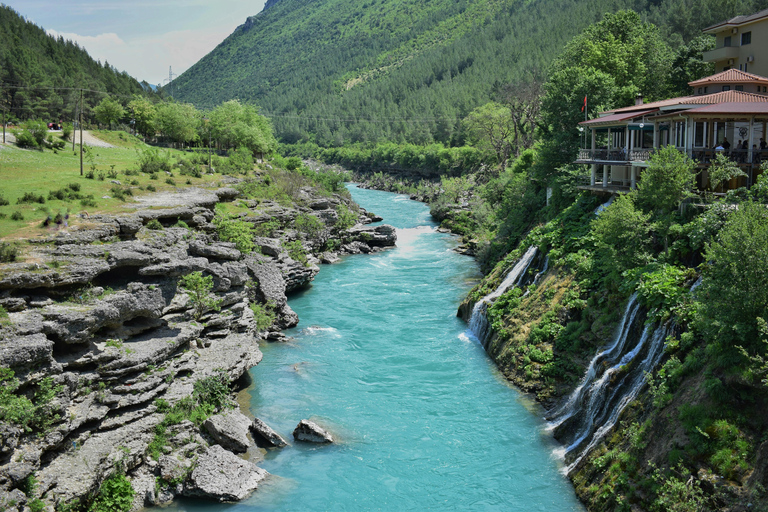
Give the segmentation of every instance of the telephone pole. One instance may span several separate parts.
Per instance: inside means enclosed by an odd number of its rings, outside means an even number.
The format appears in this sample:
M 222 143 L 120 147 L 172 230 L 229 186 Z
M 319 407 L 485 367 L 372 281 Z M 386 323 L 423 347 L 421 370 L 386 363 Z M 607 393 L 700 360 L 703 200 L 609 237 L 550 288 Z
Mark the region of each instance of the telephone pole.
M 80 111 L 79 114 L 80 144 L 80 175 L 83 176 L 83 109 L 83 90 L 81 89 Z

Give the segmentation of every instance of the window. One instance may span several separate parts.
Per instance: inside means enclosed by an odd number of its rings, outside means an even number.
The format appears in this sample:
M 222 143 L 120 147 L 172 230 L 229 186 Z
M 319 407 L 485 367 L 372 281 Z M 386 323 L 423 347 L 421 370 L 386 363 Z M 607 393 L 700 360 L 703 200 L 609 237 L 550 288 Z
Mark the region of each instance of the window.
M 707 94 L 708 92 L 708 87 L 704 87 L 704 94 Z
M 743 85 L 736 85 L 735 88 L 736 91 L 743 91 Z
M 723 46 L 726 47 L 730 47 L 731 45 L 731 36 L 728 36 L 724 38 L 724 42 Z
M 722 87 L 722 91 L 730 91 L 731 89 L 730 85 L 725 85 Z
M 706 147 L 706 133 L 707 123 L 703 122 L 696 122 L 694 129 L 694 147 Z
M 747 45 L 751 43 L 751 32 L 746 32 L 741 35 L 741 45 Z
M 698 94 L 700 95 L 702 94 L 702 90 L 703 90 L 700 86 L 698 89 Z
M 675 145 L 678 147 L 685 147 L 685 139 L 686 139 L 685 135 L 686 123 L 684 122 L 675 122 Z

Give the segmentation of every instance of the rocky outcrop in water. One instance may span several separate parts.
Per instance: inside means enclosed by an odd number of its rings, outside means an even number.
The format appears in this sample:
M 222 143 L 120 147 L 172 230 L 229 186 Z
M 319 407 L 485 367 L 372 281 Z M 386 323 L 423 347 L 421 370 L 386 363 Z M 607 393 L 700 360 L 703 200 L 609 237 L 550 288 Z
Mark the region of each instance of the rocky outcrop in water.
M 254 419 L 250 427 L 251 431 L 254 435 L 256 443 L 260 445 L 263 444 L 272 447 L 282 447 L 287 446 L 287 442 L 276 432 L 259 418 L 254 418 Z
M 293 436 L 295 440 L 300 441 L 314 443 L 331 443 L 334 441 L 332 435 L 315 423 L 308 420 L 301 420 L 293 432 Z
M 259 251 L 244 255 L 235 244 L 219 240 L 212 222 L 215 203 L 237 197 L 236 189 L 227 188 L 216 191 L 197 191 L 185 205 L 181 196 L 172 208 L 141 210 L 129 215 L 90 217 L 90 227 L 36 242 L 27 261 L 0 266 L 0 304 L 9 316 L 0 319 L 0 367 L 13 370 L 13 377 L 2 376 L 31 406 L 31 420 L 0 420 L 0 502 L 6 510 L 22 510 L 29 498 L 19 490 L 31 475 L 38 482 L 33 494 L 49 505 L 72 503 L 97 494 L 103 482 L 115 473 L 125 473 L 136 491 L 134 509 L 167 502 L 178 496 L 198 496 L 221 501 L 239 500 L 248 495 L 267 473 L 232 453 L 249 450 L 251 422 L 237 411 L 222 412 L 202 421 L 168 421 L 168 410 L 184 410 L 189 419 L 198 417 L 192 409 L 201 391 L 195 385 L 224 379 L 230 388 L 262 359 L 259 341 L 282 338 L 278 330 L 296 325 L 298 319 L 287 303 L 286 294 L 309 285 L 319 270 L 315 256 L 326 249 L 316 240 L 285 226 L 270 238 L 254 238 Z M 300 214 L 316 216 L 339 241 L 337 252 L 324 255 L 327 261 L 353 243 L 356 252 L 370 252 L 394 245 L 397 235 L 392 227 L 358 225 L 346 231 L 333 228 L 340 197 L 314 197 L 310 188 L 301 203 L 292 207 L 254 202 L 245 220 L 255 224 L 274 219 L 287 226 Z M 194 295 L 180 286 L 179 279 L 195 271 L 211 278 L 212 287 L 207 293 L 219 306 L 198 308 Z M 299 241 L 307 254 L 307 263 L 294 260 L 285 248 L 288 241 Z M 262 430 L 275 446 L 286 443 L 276 434 Z M 265 328 L 259 311 L 273 314 L 274 322 Z M 157 220 L 164 229 L 148 229 L 146 223 Z M 366 212 L 360 210 L 359 221 L 371 222 Z M 177 227 L 180 220 L 190 227 Z

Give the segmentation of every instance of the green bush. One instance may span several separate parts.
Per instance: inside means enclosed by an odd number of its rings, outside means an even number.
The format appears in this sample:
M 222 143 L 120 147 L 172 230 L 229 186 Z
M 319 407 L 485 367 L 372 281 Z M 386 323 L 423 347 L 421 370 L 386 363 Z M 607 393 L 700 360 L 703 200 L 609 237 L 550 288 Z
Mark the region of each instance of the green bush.
M 146 225 L 147 229 L 154 230 L 162 230 L 164 226 L 160 223 L 158 219 L 151 219 Z
M 88 512 L 128 512 L 132 506 L 135 493 L 130 482 L 124 474 L 114 474 L 105 480 L 102 484 L 97 495 L 88 509 Z
M 37 142 L 34 136 L 30 133 L 26 131 L 20 131 L 15 133 L 16 139 L 16 145 L 21 148 L 35 148 L 39 147 Z
M 155 175 L 159 172 L 170 172 L 172 168 L 170 154 L 156 148 L 150 148 L 136 150 L 138 154 L 137 162 L 140 170 L 151 175 Z
M 52 400 L 63 388 L 59 385 L 54 385 L 52 377 L 47 377 L 41 380 L 32 400 L 21 394 L 17 394 L 20 383 L 11 369 L 7 368 L 0 368 L 0 421 L 4 421 L 18 426 L 26 432 L 36 431 L 45 432 L 55 422 L 59 419 L 51 404 Z
M 253 302 L 255 303 L 251 303 L 250 308 L 253 312 L 257 330 L 262 331 L 271 327 L 275 320 L 276 315 L 273 309 L 273 304 L 260 304 Z
M 210 293 L 213 287 L 213 276 L 203 276 L 199 270 L 182 277 L 179 281 L 179 285 L 188 292 L 193 308 L 193 317 L 198 321 L 207 310 L 219 311 L 222 300 L 217 298 Z
M 314 215 L 302 213 L 297 215 L 294 222 L 295 227 L 299 232 L 303 233 L 311 240 L 317 240 L 321 238 L 326 228 L 324 223 Z
M 0 206 L 2 206 L 9 205 L 10 203 L 1 193 L 0 195 Z
M 17 200 L 17 204 L 24 204 L 35 203 L 44 204 L 46 200 L 42 194 L 36 194 L 32 192 L 25 192 L 23 196 Z
M 270 237 L 274 236 L 275 232 L 281 227 L 278 221 L 274 219 L 270 220 L 254 227 L 254 234 L 257 236 L 266 237 Z
M 284 245 L 290 257 L 296 261 L 301 263 L 302 265 L 307 266 L 308 262 L 306 251 L 304 249 L 302 244 L 300 240 L 295 240 L 295 241 L 284 243 Z
M 217 209 L 212 223 L 216 226 L 218 235 L 221 240 L 235 243 L 237 249 L 246 254 L 252 252 L 255 248 L 255 244 L 253 240 L 253 224 L 249 222 L 243 221 L 225 213 L 222 209 Z
M 336 211 L 338 216 L 336 226 L 338 229 L 345 230 L 350 228 L 354 226 L 357 222 L 358 217 L 356 213 L 348 208 L 345 204 L 341 203 L 336 207 Z
M 24 217 L 20 210 L 19 212 L 18 210 L 12 213 L 10 218 L 13 220 L 18 221 L 24 220 Z
M 14 244 L 6 242 L 0 242 L 0 262 L 12 262 L 16 260 L 18 256 L 19 252 L 18 247 Z

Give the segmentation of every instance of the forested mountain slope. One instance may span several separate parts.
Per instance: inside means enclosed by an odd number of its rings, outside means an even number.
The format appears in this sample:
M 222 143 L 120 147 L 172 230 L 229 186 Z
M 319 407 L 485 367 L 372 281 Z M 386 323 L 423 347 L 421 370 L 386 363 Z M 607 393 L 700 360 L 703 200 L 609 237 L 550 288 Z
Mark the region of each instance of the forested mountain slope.
M 10 7 L 0 4 L 0 87 L 0 102 L 11 120 L 32 118 L 71 119 L 76 104 L 80 99 L 80 89 L 85 89 L 86 105 L 96 105 L 105 95 L 93 91 L 102 91 L 110 94 L 128 97 L 134 94 L 146 92 L 148 88 L 126 73 L 118 71 L 106 62 L 102 64 L 92 59 L 86 51 L 75 43 L 48 35 L 44 29 L 26 20 Z
M 326 146 L 373 141 L 462 143 L 458 120 L 494 97 L 503 85 L 544 75 L 567 41 L 608 12 L 630 7 L 657 25 L 673 47 L 700 34 L 701 28 L 733 15 L 747 13 L 766 7 L 765 0 L 705 1 L 679 0 L 367 0 L 361 3 L 348 0 L 282 0 L 268 3 L 266 9 L 243 24 L 217 48 L 174 81 L 175 96 L 203 108 L 234 98 L 254 102 L 273 118 L 277 134 L 286 142 L 312 140 Z

